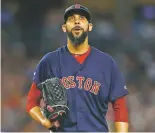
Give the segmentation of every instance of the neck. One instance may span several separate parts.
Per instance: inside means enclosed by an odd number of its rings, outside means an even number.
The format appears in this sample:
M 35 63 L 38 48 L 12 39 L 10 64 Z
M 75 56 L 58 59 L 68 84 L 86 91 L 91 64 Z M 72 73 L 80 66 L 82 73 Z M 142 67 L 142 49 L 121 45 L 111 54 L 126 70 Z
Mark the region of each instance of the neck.
M 69 48 L 70 53 L 77 54 L 83 54 L 88 51 L 89 47 L 90 47 L 88 43 L 88 36 L 82 44 L 75 45 L 73 44 L 72 43 L 68 38 L 67 44 L 68 50 Z

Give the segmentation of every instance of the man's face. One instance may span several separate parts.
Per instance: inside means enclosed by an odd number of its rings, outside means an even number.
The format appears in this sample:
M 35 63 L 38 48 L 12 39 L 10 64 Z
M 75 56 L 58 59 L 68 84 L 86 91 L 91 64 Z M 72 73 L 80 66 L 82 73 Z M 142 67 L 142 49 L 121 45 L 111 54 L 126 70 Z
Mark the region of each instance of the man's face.
M 76 45 L 80 44 L 84 42 L 88 34 L 89 28 L 89 23 L 85 16 L 83 16 L 78 14 L 74 14 L 71 16 L 69 16 L 66 22 L 65 26 L 67 34 L 68 37 L 73 44 Z

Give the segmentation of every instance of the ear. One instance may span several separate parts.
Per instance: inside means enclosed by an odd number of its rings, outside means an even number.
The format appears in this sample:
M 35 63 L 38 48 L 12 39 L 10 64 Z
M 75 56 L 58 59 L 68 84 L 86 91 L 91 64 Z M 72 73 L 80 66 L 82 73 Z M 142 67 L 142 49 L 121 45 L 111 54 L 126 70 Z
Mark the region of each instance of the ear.
M 63 24 L 62 27 L 63 32 L 66 32 L 66 24 Z
M 87 30 L 92 31 L 93 25 L 92 23 L 89 23 L 89 29 Z

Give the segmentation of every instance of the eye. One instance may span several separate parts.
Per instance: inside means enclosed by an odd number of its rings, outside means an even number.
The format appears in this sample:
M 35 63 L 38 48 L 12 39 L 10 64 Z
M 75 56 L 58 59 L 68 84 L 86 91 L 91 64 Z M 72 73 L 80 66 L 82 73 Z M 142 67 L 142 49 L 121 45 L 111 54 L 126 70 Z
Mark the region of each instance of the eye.
M 83 19 L 81 20 L 85 19 L 85 16 L 80 16 L 80 19 Z
M 69 17 L 68 21 L 69 20 L 74 20 L 74 17 Z

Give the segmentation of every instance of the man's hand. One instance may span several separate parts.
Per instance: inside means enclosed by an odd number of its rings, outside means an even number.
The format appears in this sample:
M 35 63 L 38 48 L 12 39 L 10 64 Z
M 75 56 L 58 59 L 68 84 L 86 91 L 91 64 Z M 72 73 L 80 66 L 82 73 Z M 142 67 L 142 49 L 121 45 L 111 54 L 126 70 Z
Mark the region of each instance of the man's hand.
M 41 123 L 44 127 L 49 128 L 53 127 L 53 123 L 51 123 L 46 117 L 45 119 L 41 121 Z
M 60 126 L 58 121 L 52 122 L 50 122 L 46 117 L 42 122 L 41 120 L 41 124 L 45 127 L 49 129 L 50 128 L 54 126 L 54 127 L 58 128 Z
M 56 128 L 60 126 L 58 121 L 54 122 L 50 122 L 46 117 L 44 117 L 41 111 L 40 107 L 36 106 L 32 108 L 29 113 L 32 118 L 40 123 L 44 126 L 49 129 L 50 128 L 54 126 L 56 127 Z

